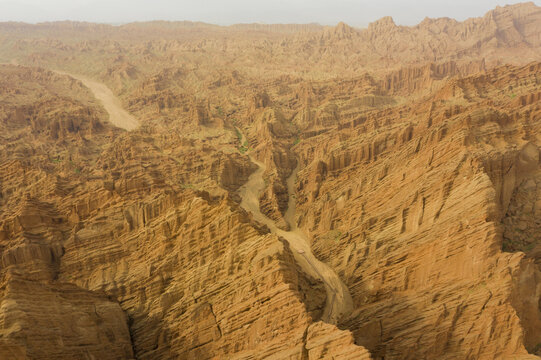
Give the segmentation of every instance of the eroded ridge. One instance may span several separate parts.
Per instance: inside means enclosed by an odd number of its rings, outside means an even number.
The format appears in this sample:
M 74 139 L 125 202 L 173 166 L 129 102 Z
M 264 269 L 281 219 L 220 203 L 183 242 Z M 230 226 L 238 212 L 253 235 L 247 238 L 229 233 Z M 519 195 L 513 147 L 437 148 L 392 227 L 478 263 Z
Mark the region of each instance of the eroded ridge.
M 262 214 L 259 208 L 259 195 L 264 186 L 264 182 L 263 175 L 266 168 L 264 164 L 250 156 L 251 161 L 259 167 L 249 178 L 248 181 L 240 190 L 242 200 L 241 205 L 244 209 L 253 214 L 255 220 L 268 226 L 271 232 L 286 239 L 293 250 L 296 260 L 305 272 L 313 276 L 322 280 L 325 285 L 327 296 L 326 305 L 322 316 L 322 320 L 329 323 L 336 324 L 343 315 L 352 312 L 352 300 L 347 288 L 336 273 L 327 265 L 316 258 L 312 252 L 307 237 L 296 225 L 294 219 L 295 209 L 294 184 L 298 169 L 298 166 L 288 180 L 288 188 L 289 200 L 288 209 L 286 213 L 286 219 L 289 223 L 292 230 L 288 232 L 277 227 L 274 221 Z

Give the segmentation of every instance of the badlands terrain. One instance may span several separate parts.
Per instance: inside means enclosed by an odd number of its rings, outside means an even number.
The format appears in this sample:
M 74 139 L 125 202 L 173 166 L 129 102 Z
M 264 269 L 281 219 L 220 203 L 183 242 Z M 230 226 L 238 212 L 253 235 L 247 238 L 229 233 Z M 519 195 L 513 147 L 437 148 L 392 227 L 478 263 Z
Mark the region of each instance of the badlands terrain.
M 0 22 L 0 359 L 238 359 L 373 359 L 540 359 L 541 351 L 541 7 L 526 3 L 493 9 L 484 16 L 460 22 L 448 18 L 428 19 L 413 27 L 397 26 L 391 18 L 381 19 L 360 30 L 341 23 L 331 28 L 317 25 L 236 25 L 227 27 L 187 22 L 147 22 L 118 26 L 70 22 L 35 24 Z

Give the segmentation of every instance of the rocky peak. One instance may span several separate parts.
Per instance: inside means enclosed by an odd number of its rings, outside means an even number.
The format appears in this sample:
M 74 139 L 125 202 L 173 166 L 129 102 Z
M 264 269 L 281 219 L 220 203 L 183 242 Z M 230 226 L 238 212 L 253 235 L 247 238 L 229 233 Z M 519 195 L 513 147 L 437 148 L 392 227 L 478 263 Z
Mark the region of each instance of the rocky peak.
M 431 27 L 435 25 L 438 26 L 442 27 L 448 25 L 455 24 L 457 21 L 448 17 L 436 18 L 425 17 L 419 24 L 418 27 Z
M 532 16 L 539 16 L 541 13 L 541 7 L 539 7 L 532 2 L 525 3 L 521 3 L 512 5 L 498 6 L 494 9 L 486 13 L 484 17 L 485 20 L 501 20 L 499 21 L 513 20 L 513 19 L 517 20 Z
M 500 13 L 507 12 L 516 13 L 525 12 L 538 11 L 541 9 L 533 2 L 523 2 L 525 3 L 511 4 L 513 5 L 498 6 L 493 10 L 492 10 L 488 13 Z
M 325 29 L 324 34 L 324 38 L 329 39 L 339 40 L 344 39 L 351 39 L 357 32 L 357 30 L 343 22 L 339 22 L 335 27 L 330 27 Z
M 397 27 L 397 26 L 392 17 L 388 16 L 387 16 L 369 24 L 368 30 L 371 31 L 376 31 L 378 32 L 391 30 Z
M 351 35 L 351 34 L 356 31 L 350 26 L 343 22 L 339 22 L 335 28 L 335 34 L 347 35 Z

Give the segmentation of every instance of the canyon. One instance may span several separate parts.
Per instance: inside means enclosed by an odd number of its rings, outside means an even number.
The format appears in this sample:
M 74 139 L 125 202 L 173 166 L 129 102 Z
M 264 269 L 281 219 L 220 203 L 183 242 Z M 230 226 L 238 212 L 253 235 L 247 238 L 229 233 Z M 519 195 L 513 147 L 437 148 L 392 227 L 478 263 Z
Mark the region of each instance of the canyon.
M 119 25 L 66 22 L 32 24 L 0 22 L 0 359 L 373 359 L 537 359 L 541 358 L 541 9 L 534 2 L 495 8 L 482 17 L 461 21 L 428 18 L 414 27 L 400 26 L 387 16 L 360 30 L 340 22 L 337 26 L 256 24 L 225 26 L 186 22 L 150 22 Z

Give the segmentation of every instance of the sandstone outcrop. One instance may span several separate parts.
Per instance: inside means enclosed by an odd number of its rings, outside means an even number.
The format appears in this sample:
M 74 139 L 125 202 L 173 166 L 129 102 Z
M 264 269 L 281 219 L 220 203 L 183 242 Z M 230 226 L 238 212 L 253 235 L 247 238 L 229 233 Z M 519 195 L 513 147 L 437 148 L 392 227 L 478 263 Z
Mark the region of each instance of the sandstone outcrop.
M 386 17 L 361 30 L 341 23 L 334 27 L 314 25 L 238 25 L 227 27 L 191 22 L 155 22 L 114 26 L 84 23 L 0 24 L 0 61 L 0 89 L 0 358 L 13 359 L 400 359 L 538 359 L 541 354 L 541 151 L 541 9 L 532 3 L 495 8 L 483 17 L 460 22 L 450 19 L 426 19 L 417 26 L 405 27 Z
M 539 64 L 518 68 L 500 68 L 483 75 L 465 78 L 455 83 L 470 100 L 478 97 L 469 92 L 478 91 L 489 98 L 487 106 L 471 100 L 454 109 L 455 96 L 437 101 L 423 99 L 421 103 L 400 107 L 393 112 L 377 110 L 366 122 L 340 131 L 334 136 L 341 141 L 319 143 L 321 135 L 307 139 L 300 144 L 301 164 L 305 164 L 298 187 L 299 225 L 314 237 L 313 247 L 317 255 L 337 269 L 350 289 L 357 309 L 343 325 L 354 332 L 356 342 L 367 347 L 373 355 L 388 358 L 488 358 L 526 353 L 522 340 L 530 351 L 534 351 L 539 340 L 537 328 L 541 319 L 538 304 L 537 279 L 540 273 L 528 256 L 500 251 L 515 251 L 523 245 L 532 250 L 535 245 L 526 245 L 526 238 L 535 243 L 535 237 L 526 236 L 538 226 L 531 221 L 523 220 L 523 210 L 518 210 L 514 196 L 523 196 L 530 190 L 530 204 L 535 200 L 535 181 L 531 178 L 539 169 L 539 151 L 531 116 L 540 112 L 538 102 L 519 108 L 509 105 L 513 100 L 508 88 L 498 88 L 499 83 L 506 83 L 523 96 L 539 88 Z M 469 337 L 480 328 L 491 329 L 493 335 L 485 338 Z M 384 115 L 396 119 L 388 124 L 376 124 Z M 399 121 L 401 112 L 409 114 L 407 119 Z M 390 318 L 388 314 L 400 314 L 398 318 Z M 466 206 L 469 215 L 461 216 Z M 523 127 L 528 122 L 528 133 Z

